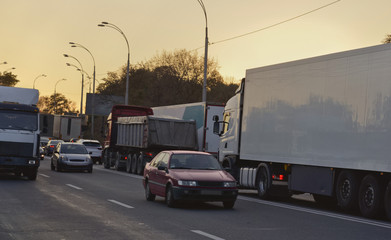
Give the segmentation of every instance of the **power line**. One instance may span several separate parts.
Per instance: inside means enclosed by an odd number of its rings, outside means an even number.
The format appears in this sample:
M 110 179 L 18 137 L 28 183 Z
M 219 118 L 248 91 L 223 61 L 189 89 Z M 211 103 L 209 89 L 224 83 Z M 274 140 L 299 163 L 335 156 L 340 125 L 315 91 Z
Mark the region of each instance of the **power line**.
M 312 10 L 296 16 L 269 26 L 253 31 L 243 34 L 232 37 L 214 42 L 212 42 L 208 45 L 210 45 L 216 44 L 232 40 L 243 37 L 262 31 L 272 28 L 277 26 L 294 20 L 304 16 L 320 10 L 322 9 L 330 6 L 339 2 L 343 0 L 337 0 L 333 2 L 332 2 L 317 8 Z M 197 50 L 202 48 L 204 47 L 200 47 L 196 49 L 194 50 Z

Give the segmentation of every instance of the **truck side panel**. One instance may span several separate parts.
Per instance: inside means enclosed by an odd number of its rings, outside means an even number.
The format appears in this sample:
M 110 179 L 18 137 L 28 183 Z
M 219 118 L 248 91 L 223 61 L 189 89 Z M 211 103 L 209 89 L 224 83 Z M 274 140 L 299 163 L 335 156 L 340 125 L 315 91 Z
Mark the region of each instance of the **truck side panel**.
M 266 67 L 248 70 L 246 74 L 246 82 L 243 107 L 242 138 L 240 150 L 240 158 L 246 160 L 265 161 L 340 168 L 361 169 L 391 172 L 390 158 L 391 154 L 391 100 L 391 45 L 384 44 L 378 46 L 334 54 Z

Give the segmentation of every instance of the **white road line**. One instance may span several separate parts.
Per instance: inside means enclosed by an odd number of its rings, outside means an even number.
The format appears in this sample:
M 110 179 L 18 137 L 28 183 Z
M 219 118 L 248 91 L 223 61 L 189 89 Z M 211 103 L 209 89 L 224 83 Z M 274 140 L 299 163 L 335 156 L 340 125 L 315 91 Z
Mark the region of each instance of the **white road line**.
M 317 215 L 325 216 L 338 219 L 365 224 L 384 228 L 391 229 L 391 224 L 383 223 L 383 222 L 366 219 L 357 217 L 347 216 L 340 214 L 333 213 L 329 212 L 316 210 L 293 206 L 285 204 L 273 202 L 266 201 L 258 199 L 249 198 L 247 197 L 240 196 L 237 198 L 243 200 L 257 203 L 288 209 L 303 212 L 305 212 Z
M 96 167 L 98 168 L 94 168 L 94 172 L 96 170 L 100 171 L 104 171 L 112 173 L 118 175 L 134 178 L 139 179 L 143 179 L 143 176 L 138 175 L 134 174 L 126 173 L 128 172 L 123 172 L 115 171 L 111 169 L 100 168 Z
M 135 208 L 131 206 L 117 201 L 116 200 L 108 199 L 107 201 L 111 202 L 118 205 L 122 206 L 126 208 L 130 208 L 128 209 Z
M 38 174 L 41 176 L 46 178 L 50 178 L 50 176 L 43 174 Z
M 82 190 L 82 188 L 76 186 L 71 184 L 65 184 L 70 187 L 78 190 Z
M 195 233 L 209 238 L 215 240 L 224 240 L 224 239 L 210 234 L 199 230 L 190 230 Z

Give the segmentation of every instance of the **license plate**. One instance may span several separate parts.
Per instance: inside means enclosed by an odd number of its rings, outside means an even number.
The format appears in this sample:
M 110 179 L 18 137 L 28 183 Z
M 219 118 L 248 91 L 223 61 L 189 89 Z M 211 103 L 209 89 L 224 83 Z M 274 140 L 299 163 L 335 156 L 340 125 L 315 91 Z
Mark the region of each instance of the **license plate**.
M 203 190 L 201 191 L 202 195 L 222 195 L 222 191 L 216 190 Z

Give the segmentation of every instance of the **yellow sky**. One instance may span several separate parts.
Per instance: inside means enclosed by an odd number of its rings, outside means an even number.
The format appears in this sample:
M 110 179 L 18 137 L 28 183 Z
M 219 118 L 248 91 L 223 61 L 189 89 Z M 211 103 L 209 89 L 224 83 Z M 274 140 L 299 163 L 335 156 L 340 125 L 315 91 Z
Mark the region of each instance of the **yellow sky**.
M 75 68 L 66 66 L 67 62 L 77 65 L 75 60 L 63 57 L 64 53 L 74 56 L 82 63 L 84 69 L 92 76 L 93 66 L 91 55 L 81 48 L 71 48 L 68 42 L 72 41 L 82 44 L 90 50 L 96 61 L 97 80 L 103 79 L 108 71 L 116 71 L 127 62 L 127 49 L 125 39 L 113 29 L 97 27 L 101 21 L 111 22 L 121 28 L 129 40 L 131 52 L 131 64 L 147 60 L 163 50 L 187 49 L 192 50 L 203 46 L 205 34 L 205 19 L 201 8 L 197 0 L 30 0 L 0 0 L 0 62 L 8 61 L 6 65 L 0 65 L 0 72 L 15 67 L 12 71 L 19 79 L 18 87 L 32 87 L 35 78 L 41 74 L 48 75 L 38 79 L 35 86 L 43 96 L 53 94 L 55 83 L 65 77 L 67 81 L 58 83 L 56 92 L 61 92 L 76 103 L 78 109 L 80 105 L 81 75 Z M 209 57 L 216 59 L 221 67 L 220 72 L 225 77 L 232 77 L 238 80 L 244 77 L 246 69 L 279 63 L 336 52 L 380 44 L 386 34 L 391 34 L 391 0 L 342 0 L 321 10 L 272 28 L 237 39 L 209 46 Z M 260 29 L 299 15 L 335 1 L 331 0 L 204 0 L 208 17 L 209 39 L 211 43 Z M 199 56 L 203 56 L 203 49 L 198 49 Z

